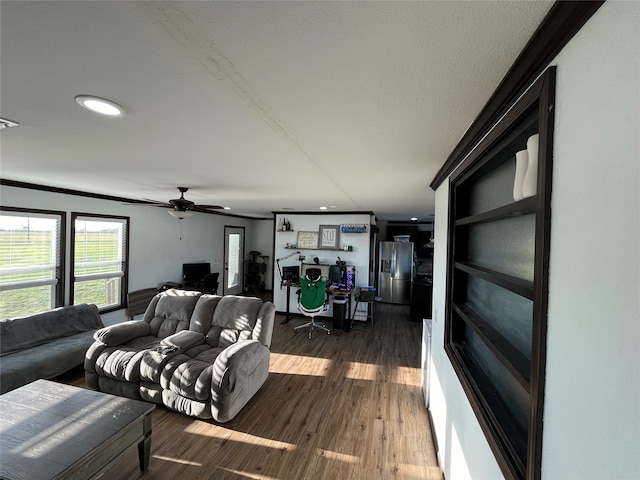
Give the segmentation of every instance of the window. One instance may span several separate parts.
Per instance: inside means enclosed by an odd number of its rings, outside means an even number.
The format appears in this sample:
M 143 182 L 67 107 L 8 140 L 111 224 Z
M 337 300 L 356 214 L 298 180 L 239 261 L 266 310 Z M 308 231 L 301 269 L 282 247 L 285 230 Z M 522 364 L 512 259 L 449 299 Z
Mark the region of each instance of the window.
M 96 304 L 102 312 L 114 310 L 125 306 L 128 272 L 128 230 L 129 218 L 125 217 L 72 213 L 72 221 L 73 229 L 71 239 L 72 265 L 71 304 L 79 304 L 83 303 Z
M 64 287 L 63 282 L 65 213 L 61 212 L 3 207 L 0 212 L 0 318 L 8 318 L 25 316 L 44 311 L 63 305 Z
M 540 472 L 546 341 L 546 321 L 550 218 L 551 166 L 555 70 L 551 68 L 540 78 L 500 121 L 452 175 L 450 193 L 450 225 L 445 349 L 505 477 L 509 479 L 539 479 Z M 529 168 L 535 164 L 533 189 L 523 196 L 518 188 L 519 168 L 516 158 L 527 152 Z

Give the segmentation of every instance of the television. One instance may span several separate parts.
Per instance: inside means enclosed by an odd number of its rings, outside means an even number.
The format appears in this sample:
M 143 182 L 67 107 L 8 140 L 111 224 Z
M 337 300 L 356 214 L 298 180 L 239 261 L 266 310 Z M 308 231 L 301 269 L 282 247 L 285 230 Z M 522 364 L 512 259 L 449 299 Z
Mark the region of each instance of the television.
M 193 285 L 197 284 L 207 275 L 211 273 L 210 263 L 185 263 L 182 268 L 183 280 L 184 285 Z

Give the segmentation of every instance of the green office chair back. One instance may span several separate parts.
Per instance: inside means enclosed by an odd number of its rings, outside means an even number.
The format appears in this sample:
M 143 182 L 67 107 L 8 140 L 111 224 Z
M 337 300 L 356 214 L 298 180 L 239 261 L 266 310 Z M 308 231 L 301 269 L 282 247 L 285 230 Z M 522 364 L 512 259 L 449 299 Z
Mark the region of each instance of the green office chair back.
M 309 274 L 304 277 L 300 277 L 300 305 L 307 310 L 312 310 L 320 308 L 326 303 L 326 293 L 327 277 L 319 276 L 315 279 Z

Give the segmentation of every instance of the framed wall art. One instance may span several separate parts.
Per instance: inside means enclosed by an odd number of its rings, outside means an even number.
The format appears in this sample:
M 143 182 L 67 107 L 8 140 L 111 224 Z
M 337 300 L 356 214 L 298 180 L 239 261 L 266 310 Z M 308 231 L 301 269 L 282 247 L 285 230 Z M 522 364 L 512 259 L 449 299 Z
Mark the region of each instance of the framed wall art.
M 340 225 L 319 225 L 319 244 L 318 248 L 325 249 L 339 249 L 339 241 Z
M 299 231 L 297 237 L 297 248 L 302 249 L 318 249 L 318 232 L 310 231 Z

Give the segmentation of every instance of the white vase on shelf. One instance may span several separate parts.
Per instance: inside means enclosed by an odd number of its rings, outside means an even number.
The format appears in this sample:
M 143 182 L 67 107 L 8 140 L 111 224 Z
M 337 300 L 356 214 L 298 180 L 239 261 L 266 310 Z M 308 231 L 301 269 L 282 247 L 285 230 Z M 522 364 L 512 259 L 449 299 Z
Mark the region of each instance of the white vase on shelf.
M 523 187 L 522 191 L 524 198 L 530 197 L 535 195 L 537 190 L 538 151 L 539 134 L 534 134 L 527 141 L 528 165 L 524 179 Z
M 523 185 L 528 166 L 528 154 L 527 150 L 523 150 L 516 153 L 516 160 L 515 175 L 513 189 L 513 197 L 514 201 L 518 201 L 524 199 L 523 190 Z

